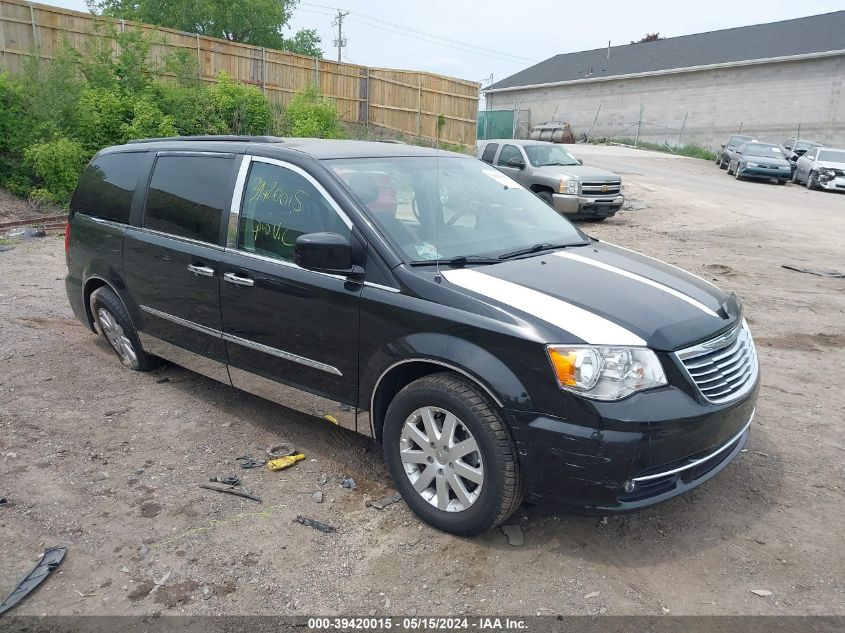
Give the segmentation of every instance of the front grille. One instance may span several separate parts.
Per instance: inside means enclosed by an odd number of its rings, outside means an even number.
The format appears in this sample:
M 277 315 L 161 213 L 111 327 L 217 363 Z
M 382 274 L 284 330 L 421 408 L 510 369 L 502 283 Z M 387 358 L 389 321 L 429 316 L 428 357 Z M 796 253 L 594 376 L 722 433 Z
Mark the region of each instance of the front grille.
M 690 377 L 706 400 L 716 403 L 724 403 L 740 397 L 754 387 L 758 373 L 758 362 L 755 347 L 748 327 L 744 320 L 742 324 L 730 332 L 695 346 L 675 352 Z
M 621 181 L 616 181 L 614 182 L 583 182 L 581 188 L 582 194 L 605 195 L 615 195 L 619 193 L 621 189 Z

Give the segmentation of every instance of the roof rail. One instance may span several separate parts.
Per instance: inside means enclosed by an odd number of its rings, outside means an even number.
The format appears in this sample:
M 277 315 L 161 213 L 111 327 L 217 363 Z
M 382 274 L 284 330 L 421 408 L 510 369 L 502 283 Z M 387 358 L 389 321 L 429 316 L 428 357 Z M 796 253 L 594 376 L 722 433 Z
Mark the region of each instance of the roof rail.
M 181 136 L 135 139 L 128 141 L 128 144 L 137 144 L 167 141 L 209 141 L 211 142 L 232 141 L 252 143 L 282 143 L 286 141 L 283 138 L 274 136 L 257 136 L 235 135 L 199 135 L 197 136 Z

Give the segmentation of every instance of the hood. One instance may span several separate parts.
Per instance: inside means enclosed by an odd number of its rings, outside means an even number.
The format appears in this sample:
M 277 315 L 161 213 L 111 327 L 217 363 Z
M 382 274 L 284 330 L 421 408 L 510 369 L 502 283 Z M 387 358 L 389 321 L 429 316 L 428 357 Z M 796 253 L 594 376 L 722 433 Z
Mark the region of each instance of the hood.
M 777 158 L 762 156 L 744 155 L 743 158 L 748 162 L 753 162 L 762 165 L 784 167 L 789 167 L 789 162 L 784 158 Z
M 845 162 L 821 161 L 816 161 L 816 165 L 824 169 L 830 169 L 840 171 L 845 171 Z
M 559 179 L 565 176 L 574 176 L 583 182 L 589 181 L 615 183 L 621 181 L 621 177 L 613 172 L 593 167 L 578 165 L 572 166 L 547 166 L 534 168 L 533 173 L 554 179 Z
M 460 291 L 507 310 L 516 311 L 526 320 L 540 320 L 539 325 L 559 339 L 547 343 L 581 343 L 603 345 L 647 346 L 653 349 L 667 351 L 679 349 L 712 336 L 736 323 L 741 317 L 741 307 L 733 295 L 729 296 L 708 282 L 673 266 L 614 245 L 598 242 L 582 247 L 571 247 L 546 254 L 486 266 L 442 271 L 443 277 Z

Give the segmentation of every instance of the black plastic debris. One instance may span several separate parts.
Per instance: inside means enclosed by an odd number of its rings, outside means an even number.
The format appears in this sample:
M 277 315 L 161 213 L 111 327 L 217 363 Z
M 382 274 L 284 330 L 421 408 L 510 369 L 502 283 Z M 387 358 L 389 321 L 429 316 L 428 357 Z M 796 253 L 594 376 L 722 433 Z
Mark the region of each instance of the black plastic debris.
M 836 270 L 823 268 L 814 268 L 788 264 L 783 264 L 782 268 L 794 271 L 818 276 L 836 278 L 845 278 L 845 273 Z
M 372 501 L 369 500 L 364 504 L 368 507 L 373 507 L 379 510 L 382 510 L 387 507 L 402 500 L 401 495 L 397 493 L 393 495 L 376 500 Z
M 294 521 L 309 527 L 316 529 L 321 532 L 326 533 L 335 532 L 336 528 L 334 527 L 316 520 L 304 517 L 302 515 L 298 515 L 294 520 Z
M 39 562 L 24 577 L 9 595 L 0 605 L 0 615 L 11 609 L 15 606 L 42 583 L 52 571 L 56 569 L 62 561 L 66 552 L 66 546 L 60 546 L 46 549 Z
M 210 482 L 215 482 L 230 486 L 237 486 L 241 484 L 241 479 L 233 474 L 225 477 L 214 477 L 209 479 Z
M 234 459 L 239 462 L 242 469 L 251 469 L 263 467 L 266 463 L 266 460 L 257 459 L 251 456 L 241 456 Z

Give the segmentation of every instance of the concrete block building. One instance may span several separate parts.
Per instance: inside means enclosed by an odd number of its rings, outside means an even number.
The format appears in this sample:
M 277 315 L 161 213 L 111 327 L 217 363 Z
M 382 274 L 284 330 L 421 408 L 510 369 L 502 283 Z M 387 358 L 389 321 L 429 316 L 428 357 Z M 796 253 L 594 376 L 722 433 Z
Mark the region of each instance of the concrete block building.
M 777 143 L 792 135 L 841 147 L 845 144 L 845 10 L 810 17 L 558 55 L 493 84 L 485 92 L 487 110 L 516 110 L 523 137 L 528 127 L 550 120 L 568 121 L 577 136 L 632 138 L 674 145 L 694 143 L 715 149 L 730 134 L 739 131 Z

